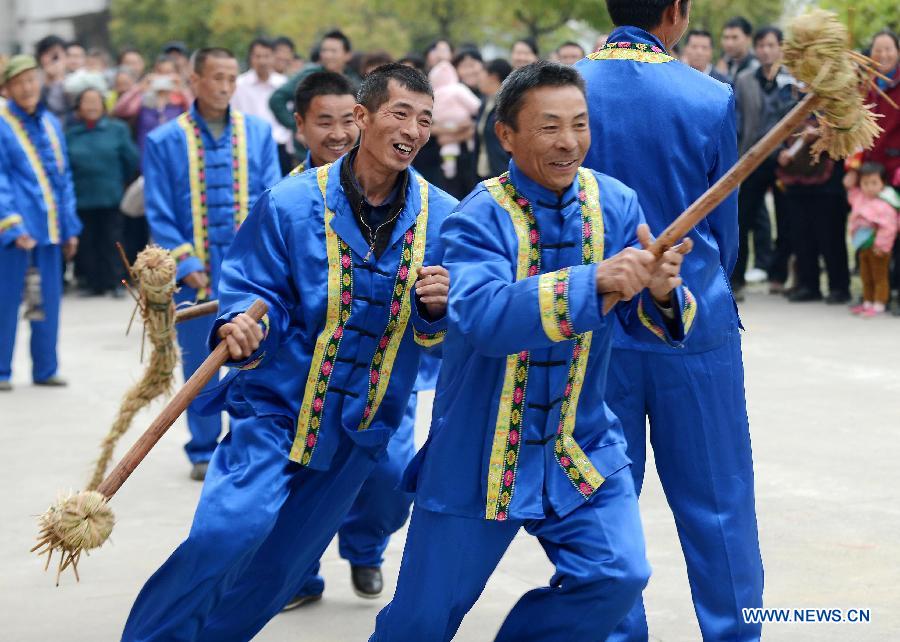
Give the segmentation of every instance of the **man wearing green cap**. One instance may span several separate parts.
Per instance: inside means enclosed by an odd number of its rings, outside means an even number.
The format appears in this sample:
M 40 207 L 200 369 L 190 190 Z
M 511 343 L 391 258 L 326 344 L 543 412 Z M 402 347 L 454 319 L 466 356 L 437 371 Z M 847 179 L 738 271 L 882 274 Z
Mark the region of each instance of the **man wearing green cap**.
M 41 83 L 35 58 L 18 54 L 10 59 L 1 77 L 8 101 L 0 109 L 0 276 L 0 391 L 11 391 L 11 365 L 17 325 L 19 303 L 22 299 L 26 272 L 32 265 L 39 273 L 43 320 L 31 320 L 32 379 L 37 386 L 63 386 L 66 382 L 57 375 L 58 365 L 56 351 L 60 302 L 62 293 L 62 261 L 70 259 L 76 253 L 81 225 L 76 214 L 74 189 L 65 146 L 65 139 L 59 122 L 40 101 Z

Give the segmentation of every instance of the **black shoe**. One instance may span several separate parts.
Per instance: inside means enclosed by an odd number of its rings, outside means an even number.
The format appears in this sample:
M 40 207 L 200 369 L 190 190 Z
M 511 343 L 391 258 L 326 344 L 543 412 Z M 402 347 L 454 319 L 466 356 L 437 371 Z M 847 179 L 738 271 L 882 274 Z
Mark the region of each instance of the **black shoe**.
M 789 302 L 808 302 L 821 301 L 822 297 L 821 293 L 810 290 L 806 288 L 797 288 L 787 296 Z
M 13 390 L 13 387 L 10 381 L 6 380 L 0 380 L 0 392 L 8 392 Z
M 38 386 L 49 387 L 64 387 L 68 385 L 68 382 L 64 379 L 55 375 L 53 376 L 41 381 L 35 381 L 34 385 Z
M 849 303 L 851 300 L 851 294 L 847 291 L 831 291 L 825 299 L 825 303 L 829 305 L 841 305 Z
M 322 598 L 322 593 L 317 594 L 307 595 L 298 595 L 293 598 L 282 608 L 282 612 L 289 611 L 303 606 L 309 604 L 320 601 Z
M 190 479 L 197 481 L 204 481 L 207 472 L 208 466 L 208 462 L 197 462 L 192 465 L 192 468 L 190 474 Z
M 373 567 L 351 566 L 351 575 L 354 592 L 360 597 L 368 599 L 374 599 L 381 595 L 383 588 L 383 579 L 380 567 Z

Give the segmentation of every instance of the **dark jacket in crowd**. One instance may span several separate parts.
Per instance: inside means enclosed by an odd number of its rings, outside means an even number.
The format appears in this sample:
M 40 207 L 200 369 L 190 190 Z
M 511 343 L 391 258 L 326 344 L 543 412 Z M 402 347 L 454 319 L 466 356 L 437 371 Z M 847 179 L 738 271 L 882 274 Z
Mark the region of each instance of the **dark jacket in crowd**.
M 735 98 L 737 117 L 737 130 L 740 156 L 742 156 L 786 115 L 798 100 L 797 82 L 786 67 L 781 67 L 773 80 L 767 80 L 763 74 L 762 67 L 752 68 L 740 73 L 735 82 Z
M 78 210 L 118 208 L 125 186 L 135 176 L 138 166 L 138 151 L 131 138 L 130 130 L 124 122 L 105 116 L 91 126 L 79 120 L 66 129 L 66 139 L 75 188 Z
M 475 149 L 476 169 L 479 179 L 491 178 L 499 175 L 506 171 L 510 156 L 503 148 L 495 132 L 496 110 L 493 100 L 489 99 L 483 102 L 477 117 L 478 128 L 476 135 L 476 145 Z M 479 165 L 483 149 L 486 155 L 488 173 L 483 172 L 485 168 Z M 485 115 L 485 109 L 489 110 Z

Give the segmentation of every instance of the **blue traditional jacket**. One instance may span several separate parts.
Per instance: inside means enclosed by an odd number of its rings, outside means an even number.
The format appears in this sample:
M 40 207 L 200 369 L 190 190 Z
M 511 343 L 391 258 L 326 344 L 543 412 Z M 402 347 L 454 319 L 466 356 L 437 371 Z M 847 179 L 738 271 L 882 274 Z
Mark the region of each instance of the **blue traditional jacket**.
M 678 345 L 691 329 L 697 306 L 685 287 L 672 292 L 675 317 L 670 330 L 648 292 L 616 306 L 608 316 L 602 314 L 603 297 L 596 292 L 596 264 L 630 246 L 639 246 L 635 229 L 644 219 L 635 193 L 614 179 L 585 169 L 562 197 L 530 180 L 511 161 L 509 174 L 480 184 L 443 225 L 444 263 L 451 275 L 448 328 L 428 441 L 407 470 L 407 490 L 416 489 L 416 503 L 428 510 L 491 520 L 544 518 L 548 509 L 563 516 L 590 498 L 607 476 L 629 464 L 620 423 L 602 399 L 616 320 L 637 340 Z
M 74 186 L 68 160 L 64 134 L 56 117 L 41 103 L 34 115 L 27 115 L 14 101 L 9 101 L 0 108 L 0 246 L 11 246 L 19 236 L 27 233 L 41 245 L 59 244 L 80 234 L 82 227 L 76 213 Z
M 223 264 L 219 290 L 220 314 L 210 338 L 211 346 L 217 344 L 216 329 L 261 298 L 270 306 L 264 325 L 267 331 L 258 351 L 242 364 L 227 386 L 227 408 L 234 414 L 279 414 L 297 421 L 297 433 L 289 459 L 322 471 L 328 468 L 342 432 L 373 453 L 383 449 L 401 422 L 419 367 L 420 351 L 438 347 L 445 335 L 446 319 L 430 320 L 420 312 L 413 287 L 419 266 L 442 264 L 443 252 L 439 234 L 440 225 L 458 201 L 431 185 L 410 168 L 404 202 L 387 248 L 380 257 L 363 258 L 370 253 L 340 182 L 340 167 L 346 156 L 334 163 L 286 178 L 262 196 L 238 233 Z
M 606 47 L 575 64 L 586 81 L 592 141 L 585 165 L 616 178 L 636 191 L 651 231 L 658 235 L 724 174 L 736 161 L 737 150 L 733 93 L 731 87 L 671 58 L 659 40 L 647 32 L 633 26 L 614 30 Z M 737 197 L 736 190 L 690 233 L 695 248 L 686 258 L 681 272 L 702 309 L 690 340 L 685 343 L 685 351 L 698 352 L 718 347 L 740 323 L 728 280 L 737 258 L 738 240 Z M 666 345 L 646 345 L 620 329 L 616 334 L 615 347 L 663 352 L 671 351 Z
M 281 178 L 277 149 L 271 136 L 270 125 L 259 119 L 229 108 L 226 126 L 221 136 L 216 140 L 194 104 L 189 111 L 151 132 L 147 139 L 143 163 L 146 213 L 154 241 L 172 252 L 178 263 L 177 280 L 194 271 L 205 271 L 211 280 L 209 290 L 197 294 L 199 299 L 216 296 L 221 259 L 256 199 Z
M 421 356 L 420 361 L 419 372 L 414 387 L 414 391 L 430 390 L 434 389 L 438 372 L 440 368 L 440 357 L 437 355 L 437 351 L 426 351 Z M 316 167 L 311 156 L 311 154 L 308 150 L 304 160 L 291 170 L 288 176 L 296 176 Z

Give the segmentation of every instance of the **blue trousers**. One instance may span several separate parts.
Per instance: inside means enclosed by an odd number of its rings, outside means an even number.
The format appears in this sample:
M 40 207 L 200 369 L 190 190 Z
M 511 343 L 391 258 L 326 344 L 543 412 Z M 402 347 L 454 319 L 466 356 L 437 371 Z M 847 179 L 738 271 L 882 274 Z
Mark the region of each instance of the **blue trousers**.
M 623 424 L 636 487 L 639 495 L 644 477 L 646 454 L 646 419 L 649 415 L 650 438 L 659 477 L 676 524 L 684 555 L 695 609 L 704 640 L 758 641 L 762 627 L 743 622 L 742 608 L 762 606 L 763 574 L 756 520 L 751 446 L 745 398 L 740 336 L 736 331 L 723 347 L 699 354 L 661 354 L 622 350 L 613 350 L 606 399 Z M 648 641 L 648 631 L 643 603 L 640 599 L 609 640 Z
M 14 247 L 0 247 L 0 319 L 0 380 L 11 379 L 12 362 L 26 272 L 29 266 L 29 256 L 41 273 L 41 288 L 45 321 L 31 321 L 30 345 L 32 361 L 32 379 L 37 382 L 46 380 L 58 373 L 57 347 L 60 306 L 62 294 L 62 253 L 59 245 L 41 245 L 28 252 Z
M 249 641 L 297 592 L 303 579 L 334 536 L 376 463 L 372 455 L 343 436 L 329 471 L 314 471 L 289 461 L 288 456 L 296 427 L 290 419 L 278 416 L 234 418 L 230 430 L 213 454 L 189 536 L 142 588 L 126 622 L 122 641 Z
M 371 642 L 443 642 L 453 638 L 463 618 L 477 600 L 489 578 L 520 527 L 537 537 L 556 570 L 548 585 L 525 593 L 507 616 L 495 640 L 505 642 L 560 642 L 574 640 L 602 641 L 634 604 L 648 580 L 651 571 L 645 557 L 644 540 L 631 474 L 624 469 L 610 476 L 591 500 L 564 517 L 552 515 L 540 520 L 498 522 L 453 516 L 414 507 L 394 599 L 379 613 Z
M 195 401 L 187 409 L 187 421 L 191 439 L 185 447 L 189 460 L 193 463 L 210 461 L 222 429 L 221 413 L 206 415 L 199 413 L 203 402 Z M 178 324 L 176 331 L 181 353 L 184 377 L 186 381 L 209 355 L 208 340 L 215 318 L 214 316 L 206 316 Z M 175 296 L 176 304 L 196 300 L 196 291 L 183 285 Z M 219 378 L 217 373 L 203 390 L 205 392 L 216 386 Z
M 417 392 L 412 392 L 401 426 L 392 437 L 386 450 L 365 482 L 338 532 L 339 554 L 353 566 L 380 567 L 391 535 L 402 527 L 408 518 L 413 496 L 398 489 L 405 469 L 415 453 L 414 430 L 417 402 Z M 318 574 L 320 565 L 318 559 L 298 590 L 298 595 L 318 595 L 324 591 L 324 579 Z

